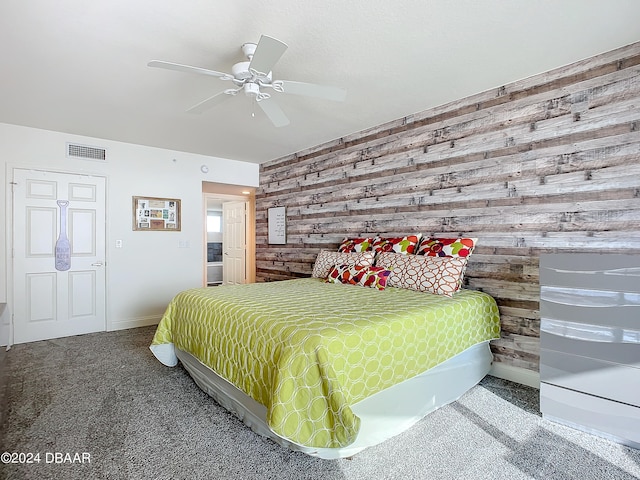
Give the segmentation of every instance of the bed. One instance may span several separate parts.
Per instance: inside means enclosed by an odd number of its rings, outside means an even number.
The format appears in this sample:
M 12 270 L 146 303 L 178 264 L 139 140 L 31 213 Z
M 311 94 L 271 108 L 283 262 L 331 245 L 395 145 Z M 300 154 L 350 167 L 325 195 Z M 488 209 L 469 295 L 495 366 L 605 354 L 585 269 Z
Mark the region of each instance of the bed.
M 168 366 L 175 366 L 180 361 L 199 386 L 256 432 L 288 448 L 326 459 L 349 457 L 406 430 L 430 412 L 457 399 L 488 374 L 492 359 L 488 341 L 499 337 L 499 317 L 496 302 L 491 296 L 478 291 L 461 289 L 451 296 L 431 294 L 404 288 L 364 288 L 349 284 L 329 283 L 321 278 L 302 278 L 275 282 L 193 289 L 178 293 L 170 303 L 157 329 L 150 348 L 158 360 Z

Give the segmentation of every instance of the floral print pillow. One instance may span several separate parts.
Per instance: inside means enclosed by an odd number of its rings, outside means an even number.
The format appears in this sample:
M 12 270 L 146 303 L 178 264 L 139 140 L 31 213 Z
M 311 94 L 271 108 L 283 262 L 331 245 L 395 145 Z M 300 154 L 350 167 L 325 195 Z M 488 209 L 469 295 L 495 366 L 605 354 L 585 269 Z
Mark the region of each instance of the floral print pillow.
M 425 237 L 420 244 L 416 253 L 420 255 L 435 257 L 467 257 L 471 255 L 477 243 L 477 238 L 441 238 Z
M 379 290 L 383 290 L 386 288 L 388 279 L 391 275 L 391 271 L 383 267 L 377 266 L 371 266 L 373 267 L 368 267 L 362 275 L 360 280 L 359 280 L 358 284 L 365 287 L 376 288 Z
M 368 267 L 353 265 L 334 265 L 331 269 L 327 277 L 327 282 L 334 283 L 339 283 L 364 286 L 365 287 L 376 288 L 379 290 L 384 290 L 387 284 L 387 280 L 392 272 L 382 267 L 372 266 Z
M 373 249 L 376 253 L 389 252 L 393 252 L 403 254 L 415 254 L 417 250 L 422 234 L 418 234 L 414 235 L 410 235 L 402 237 L 397 237 L 387 238 L 378 236 L 374 238 Z
M 338 249 L 339 252 L 361 252 L 368 251 L 372 250 L 373 238 L 365 237 L 367 238 L 345 238 L 340 245 Z

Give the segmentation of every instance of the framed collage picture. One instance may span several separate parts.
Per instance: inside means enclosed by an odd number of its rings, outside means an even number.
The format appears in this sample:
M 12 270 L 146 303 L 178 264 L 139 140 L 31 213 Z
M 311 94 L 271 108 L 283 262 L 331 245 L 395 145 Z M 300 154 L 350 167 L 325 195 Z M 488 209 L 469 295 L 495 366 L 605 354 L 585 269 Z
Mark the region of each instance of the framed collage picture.
M 181 231 L 180 216 L 180 199 L 133 196 L 133 230 L 162 231 Z

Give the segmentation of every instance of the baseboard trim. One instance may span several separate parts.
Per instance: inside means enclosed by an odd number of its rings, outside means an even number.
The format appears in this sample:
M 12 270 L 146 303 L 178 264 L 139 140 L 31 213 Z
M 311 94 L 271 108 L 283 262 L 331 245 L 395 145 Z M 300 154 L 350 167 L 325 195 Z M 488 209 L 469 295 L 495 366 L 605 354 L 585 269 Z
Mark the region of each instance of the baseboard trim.
M 0 346 L 4 347 L 8 346 L 13 339 L 11 338 L 12 330 L 11 321 L 7 304 L 5 303 L 0 303 Z
M 490 368 L 489 375 L 506 380 L 525 385 L 538 389 L 540 388 L 540 376 L 538 372 L 533 371 L 518 367 L 507 365 L 501 362 L 494 362 Z
M 117 322 L 113 322 L 108 326 L 107 331 L 113 331 L 134 328 L 156 325 L 161 321 L 161 317 L 157 316 L 148 316 L 146 317 L 140 317 L 132 319 Z
M 6 348 L 10 343 L 10 325 L 1 325 L 0 323 L 0 345 L 2 348 Z

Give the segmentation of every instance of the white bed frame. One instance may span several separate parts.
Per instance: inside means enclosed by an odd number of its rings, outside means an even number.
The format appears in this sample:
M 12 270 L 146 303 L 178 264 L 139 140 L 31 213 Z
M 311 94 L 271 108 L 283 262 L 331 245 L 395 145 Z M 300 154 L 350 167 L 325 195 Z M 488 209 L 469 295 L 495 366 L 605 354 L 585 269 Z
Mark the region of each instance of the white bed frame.
M 266 422 L 266 407 L 259 403 L 219 376 L 189 353 L 175 349 L 178 358 L 200 388 L 212 397 L 223 407 L 237 416 L 255 432 L 287 448 L 325 459 L 334 459 L 350 457 L 367 448 L 378 444 L 407 430 L 426 415 L 443 406 L 456 400 L 485 377 L 491 368 L 492 358 L 488 340 L 471 347 L 441 364 L 417 376 L 375 394 L 351 406 L 353 411 L 361 420 L 361 427 L 355 442 L 343 448 L 313 448 L 290 442 L 271 431 Z

